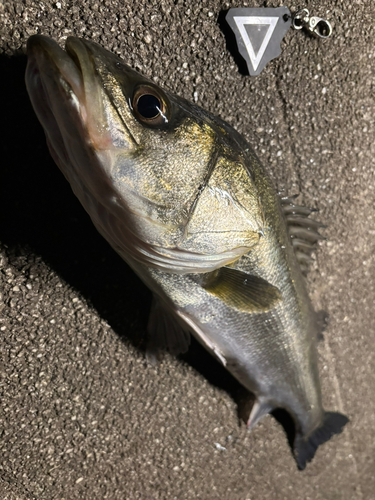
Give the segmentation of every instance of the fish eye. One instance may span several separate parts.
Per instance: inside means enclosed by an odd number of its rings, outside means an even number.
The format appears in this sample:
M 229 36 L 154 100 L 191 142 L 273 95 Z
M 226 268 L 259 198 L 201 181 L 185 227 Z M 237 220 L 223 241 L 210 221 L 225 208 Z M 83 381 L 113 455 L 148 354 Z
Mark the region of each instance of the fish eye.
M 158 91 L 150 86 L 143 86 L 135 90 L 132 101 L 132 109 L 135 116 L 141 123 L 150 126 L 160 126 L 168 123 L 165 100 Z
M 148 119 L 154 119 L 160 114 L 160 110 L 162 105 L 159 99 L 155 96 L 151 94 L 144 94 L 139 97 L 137 102 L 138 112 L 143 118 Z

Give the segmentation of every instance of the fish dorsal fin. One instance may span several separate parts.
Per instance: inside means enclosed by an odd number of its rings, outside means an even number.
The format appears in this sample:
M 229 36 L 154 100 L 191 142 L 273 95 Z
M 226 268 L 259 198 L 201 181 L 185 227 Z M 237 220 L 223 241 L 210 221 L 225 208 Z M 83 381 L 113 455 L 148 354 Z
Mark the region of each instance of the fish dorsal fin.
M 301 271 L 306 275 L 311 259 L 311 254 L 315 249 L 319 240 L 325 239 L 317 229 L 327 227 L 319 222 L 309 218 L 309 215 L 318 210 L 311 208 L 295 204 L 296 195 L 292 197 L 282 197 L 280 198 L 283 211 L 287 222 L 288 232 L 290 236 L 297 260 L 300 265 Z
M 242 312 L 249 313 L 258 313 L 265 312 L 273 308 L 281 299 L 281 293 L 277 288 L 265 280 L 259 277 L 247 274 L 241 271 L 227 267 L 223 267 L 216 271 L 205 275 L 204 281 L 202 285 L 206 291 L 223 301 L 228 306 Z

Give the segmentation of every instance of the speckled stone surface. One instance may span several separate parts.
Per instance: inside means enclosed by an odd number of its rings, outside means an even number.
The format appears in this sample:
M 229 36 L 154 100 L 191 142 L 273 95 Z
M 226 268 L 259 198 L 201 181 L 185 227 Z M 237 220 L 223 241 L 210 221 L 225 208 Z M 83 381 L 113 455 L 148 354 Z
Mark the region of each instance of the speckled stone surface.
M 282 44 L 282 55 L 254 79 L 241 74 L 219 26 L 219 13 L 230 7 L 246 6 L 246 2 L 148 0 L 4 1 L 0 5 L 0 108 L 1 112 L 0 171 L 0 500 L 102 499 L 303 500 L 371 500 L 375 498 L 375 260 L 375 183 L 374 90 L 375 60 L 373 28 L 375 9 L 372 1 L 333 0 L 304 2 L 311 12 L 332 21 L 333 37 L 324 43 L 301 32 L 288 32 Z M 184 359 L 168 357 L 157 367 L 147 366 L 143 352 L 150 293 L 97 233 L 49 155 L 43 133 L 29 103 L 23 81 L 26 38 L 35 33 L 47 34 L 63 44 L 68 35 L 84 36 L 102 44 L 155 81 L 227 120 L 247 137 L 281 191 L 300 195 L 299 202 L 320 208 L 319 219 L 328 225 L 307 283 L 316 309 L 327 309 L 331 319 L 319 351 L 325 407 L 345 412 L 352 420 L 343 433 L 324 445 L 304 472 L 298 472 L 282 427 L 273 417 L 266 417 L 250 434 L 237 414 L 239 385 L 196 344 Z M 295 11 L 301 2 L 290 0 L 288 7 Z M 263 6 L 263 2 L 254 0 L 252 6 Z M 267 7 L 283 5 L 270 1 Z

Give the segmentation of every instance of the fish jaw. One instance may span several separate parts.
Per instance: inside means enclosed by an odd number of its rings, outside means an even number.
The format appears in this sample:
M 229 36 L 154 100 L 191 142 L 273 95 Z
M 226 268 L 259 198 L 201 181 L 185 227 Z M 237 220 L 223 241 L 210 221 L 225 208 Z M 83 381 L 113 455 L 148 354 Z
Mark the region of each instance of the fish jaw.
M 132 228 L 132 222 L 127 210 L 118 197 L 111 181 L 111 173 L 115 158 L 120 151 L 125 153 L 134 149 L 134 139 L 122 129 L 121 145 L 113 136 L 114 130 L 118 130 L 112 122 L 117 118 L 99 81 L 90 50 L 90 43 L 75 39 L 69 40 L 69 54 L 63 50 L 52 40 L 44 36 L 34 35 L 28 41 L 28 61 L 25 79 L 28 92 L 34 109 L 44 129 L 51 155 L 68 181 L 98 230 L 122 256 L 135 254 L 149 251 L 148 246 L 138 239 Z M 100 95 L 103 103 L 94 111 L 88 109 L 96 100 L 100 100 Z M 86 95 L 86 90 L 93 91 L 94 96 Z M 122 241 L 127 243 L 123 249 Z
M 108 100 L 100 82 L 90 50 L 90 45 L 76 38 L 69 38 L 66 45 L 67 51 L 62 50 L 56 43 L 47 37 L 35 34 L 27 41 L 28 63 L 26 71 L 26 85 L 35 111 L 45 131 L 49 146 L 53 151 L 53 156 L 59 159 L 58 164 L 69 181 L 73 173 L 98 197 L 98 183 L 93 174 L 91 165 L 87 168 L 88 160 L 96 156 L 101 169 L 107 167 L 106 175 L 111 174 L 108 170 L 112 163 L 111 153 L 117 146 L 109 120 L 111 112 Z M 123 137 L 121 147 L 125 150 L 131 149 L 134 142 L 129 134 L 128 137 Z

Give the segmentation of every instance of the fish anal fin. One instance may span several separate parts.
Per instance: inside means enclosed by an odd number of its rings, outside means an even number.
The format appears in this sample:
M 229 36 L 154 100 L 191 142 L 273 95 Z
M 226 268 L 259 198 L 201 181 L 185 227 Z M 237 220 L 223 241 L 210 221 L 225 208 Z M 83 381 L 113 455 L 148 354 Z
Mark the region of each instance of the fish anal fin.
M 147 354 L 147 359 L 153 363 L 160 358 L 160 351 L 167 351 L 174 355 L 176 355 L 187 352 L 190 344 L 190 333 L 182 327 L 180 323 L 174 315 L 162 301 L 158 297 L 154 295 L 151 307 L 147 329 L 148 331 Z
M 294 443 L 294 455 L 299 469 L 301 470 L 305 469 L 307 463 L 311 461 L 315 454 L 318 447 L 330 439 L 333 435 L 341 433 L 344 426 L 348 423 L 349 419 L 346 416 L 339 413 L 331 412 L 325 412 L 320 426 L 315 429 L 307 438 L 297 431 Z
M 265 416 L 271 412 L 274 408 L 269 402 L 261 399 L 257 399 L 254 404 L 250 413 L 249 418 L 247 422 L 247 428 L 250 430 Z
M 242 312 L 250 313 L 265 312 L 273 308 L 281 299 L 281 294 L 278 288 L 277 288 L 265 280 L 259 277 L 247 274 L 241 271 L 227 267 L 223 267 L 216 271 L 205 275 L 204 281 L 202 284 L 203 288 L 211 294 L 220 299 L 230 307 Z

